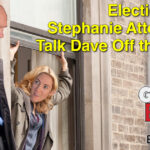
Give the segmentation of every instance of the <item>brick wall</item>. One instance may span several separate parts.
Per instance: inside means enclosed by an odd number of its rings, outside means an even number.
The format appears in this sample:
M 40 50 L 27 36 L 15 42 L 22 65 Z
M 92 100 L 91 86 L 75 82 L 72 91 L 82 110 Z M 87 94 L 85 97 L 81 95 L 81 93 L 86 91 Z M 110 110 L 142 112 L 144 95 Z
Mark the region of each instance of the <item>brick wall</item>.
M 144 120 L 145 115 L 144 112 L 144 108 L 145 104 L 140 102 L 138 98 L 138 92 L 140 88 L 147 84 L 147 80 L 147 57 L 148 53 L 140 52 L 137 43 L 136 43 L 134 52 L 115 52 L 111 49 L 111 64 L 112 96 L 112 144 L 113 150 L 149 150 L 148 145 L 146 140 L 148 132 L 148 123 L 145 123 Z M 143 22 L 145 18 L 137 17 L 138 18 L 130 17 L 116 17 L 111 19 L 113 22 L 118 23 L 122 25 L 125 30 L 129 22 L 130 21 L 139 22 Z M 127 36 L 126 33 L 118 36 L 113 34 L 112 40 L 119 38 L 123 40 L 128 39 L 134 39 L 138 41 L 145 38 L 144 35 L 136 35 L 131 34 Z M 140 5 L 140 1 L 118 1 L 125 6 L 131 7 Z

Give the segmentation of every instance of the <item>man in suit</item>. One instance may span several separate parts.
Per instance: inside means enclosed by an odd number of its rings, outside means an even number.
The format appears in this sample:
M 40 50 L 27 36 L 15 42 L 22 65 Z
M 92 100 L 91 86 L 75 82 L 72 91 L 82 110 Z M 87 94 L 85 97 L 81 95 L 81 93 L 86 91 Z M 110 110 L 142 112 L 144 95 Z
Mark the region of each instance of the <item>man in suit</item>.
M 4 32 L 4 28 L 7 27 L 7 15 L 5 10 L 0 4 L 0 38 L 3 38 L 4 37 L 4 33 L 2 32 Z M 0 115 L 0 126 L 4 125 L 3 124 L 3 120 Z
M 7 27 L 7 15 L 5 9 L 3 8 L 4 7 L 0 5 L 0 38 L 3 38 L 4 37 L 4 33 L 2 32 L 4 32 L 4 28 Z M 0 123 L 1 127 L 3 124 L 3 120 L 0 115 Z
M 4 86 L 3 71 L 3 61 L 4 60 L 0 59 L 0 150 L 13 150 L 17 149 L 15 147 L 14 137 L 12 132 L 11 123 L 10 113 L 7 101 L 7 99 Z M 0 4 L 0 38 L 3 38 L 4 36 L 4 28 L 8 27 L 7 26 L 7 15 L 5 9 Z

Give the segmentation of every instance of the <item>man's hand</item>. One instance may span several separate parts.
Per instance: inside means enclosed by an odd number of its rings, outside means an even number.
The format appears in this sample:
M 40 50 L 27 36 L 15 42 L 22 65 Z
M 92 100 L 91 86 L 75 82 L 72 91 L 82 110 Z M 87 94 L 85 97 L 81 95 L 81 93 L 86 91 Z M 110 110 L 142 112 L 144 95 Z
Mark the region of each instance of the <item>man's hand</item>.
M 20 43 L 20 41 L 17 41 L 16 46 L 12 47 L 10 47 L 10 61 L 12 61 L 13 60 L 16 53 L 19 47 Z
M 62 67 L 62 71 L 66 71 L 68 68 L 68 63 L 64 55 L 64 52 L 61 52 L 61 56 L 58 56 L 59 59 Z

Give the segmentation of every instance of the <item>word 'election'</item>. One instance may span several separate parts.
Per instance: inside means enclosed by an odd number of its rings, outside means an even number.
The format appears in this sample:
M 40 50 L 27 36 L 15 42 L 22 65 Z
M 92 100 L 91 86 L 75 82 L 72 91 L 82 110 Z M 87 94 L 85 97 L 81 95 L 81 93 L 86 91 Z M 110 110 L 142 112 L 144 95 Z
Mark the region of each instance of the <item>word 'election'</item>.
M 134 8 L 126 7 L 122 7 L 122 5 L 120 4 L 109 4 L 109 9 L 108 7 L 109 11 L 109 14 L 107 15 L 114 17 L 120 16 L 124 16 L 127 17 L 132 15 L 132 16 L 136 17 L 141 16 L 145 17 L 149 16 L 150 10 L 149 11 L 149 6 L 148 4 L 142 5 L 139 7 L 132 7 Z

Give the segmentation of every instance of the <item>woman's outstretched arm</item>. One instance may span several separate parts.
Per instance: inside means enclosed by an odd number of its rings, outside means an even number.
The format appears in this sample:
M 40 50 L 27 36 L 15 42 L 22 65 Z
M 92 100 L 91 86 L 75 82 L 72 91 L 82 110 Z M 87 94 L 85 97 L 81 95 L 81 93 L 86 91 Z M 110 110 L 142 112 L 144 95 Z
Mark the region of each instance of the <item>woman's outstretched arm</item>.
M 10 50 L 10 54 L 11 68 L 11 97 L 12 103 L 11 101 L 12 107 L 14 107 L 12 106 L 16 103 L 15 102 L 18 98 L 19 93 L 20 93 L 18 89 L 15 87 L 14 80 L 14 75 L 15 73 L 14 68 L 16 63 L 16 59 L 14 59 L 14 57 L 16 53 L 18 50 L 20 43 L 19 41 L 18 41 L 15 46 L 11 47 Z
M 64 56 L 64 52 L 62 52 L 60 57 L 59 57 L 62 69 L 59 75 L 59 80 L 58 89 L 52 99 L 52 103 L 55 105 L 58 104 L 64 100 L 67 99 L 70 94 L 72 86 L 72 78 L 70 74 L 69 75 L 68 63 L 65 57 Z

